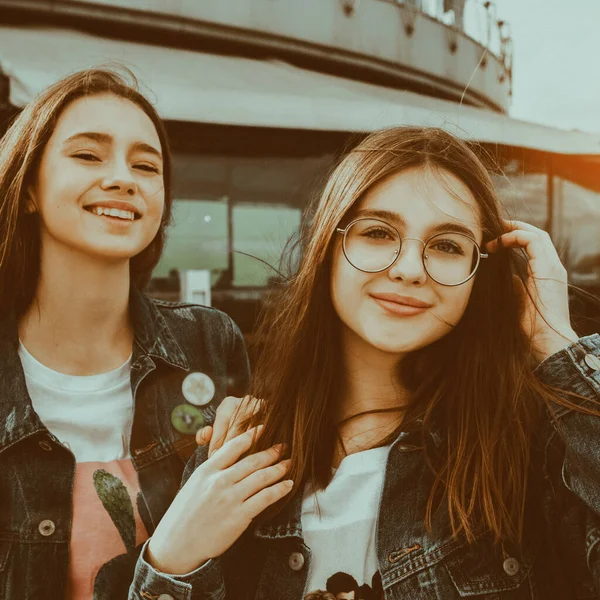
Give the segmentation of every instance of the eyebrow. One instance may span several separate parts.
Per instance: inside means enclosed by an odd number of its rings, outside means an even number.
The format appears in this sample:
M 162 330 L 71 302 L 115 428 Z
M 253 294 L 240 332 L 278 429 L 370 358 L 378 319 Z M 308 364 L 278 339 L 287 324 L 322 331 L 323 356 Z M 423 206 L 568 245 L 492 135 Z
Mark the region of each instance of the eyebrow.
M 406 228 L 406 220 L 399 214 L 388 210 L 364 209 L 356 213 L 355 218 L 362 217 L 371 217 L 381 219 L 389 222 L 398 224 L 402 228 Z M 466 235 L 474 240 L 478 239 L 471 229 L 466 226 L 456 222 L 450 221 L 441 223 L 437 223 L 428 230 L 433 234 L 451 232 Z
M 100 132 L 81 132 L 71 136 L 65 140 L 65 144 L 82 139 L 91 140 L 103 144 L 112 144 L 114 138 L 108 134 Z M 161 160 L 163 159 L 161 152 L 151 145 L 144 142 L 137 141 L 132 144 L 133 150 L 149 153 L 154 155 Z

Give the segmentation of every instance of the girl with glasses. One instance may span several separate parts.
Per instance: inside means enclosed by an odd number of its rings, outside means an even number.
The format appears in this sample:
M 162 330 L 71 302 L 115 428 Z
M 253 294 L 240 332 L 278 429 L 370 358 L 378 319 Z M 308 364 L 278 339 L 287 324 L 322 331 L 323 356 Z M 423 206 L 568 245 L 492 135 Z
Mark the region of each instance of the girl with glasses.
M 316 597 L 424 600 L 473 597 L 492 600 L 600 597 L 600 335 L 579 339 L 570 324 L 566 273 L 547 234 L 528 224 L 504 220 L 488 173 L 469 146 L 441 130 L 405 127 L 371 134 L 344 158 L 329 178 L 309 225 L 301 264 L 264 320 L 259 337 L 264 345 L 256 365 L 251 399 L 237 404 L 245 418 L 232 417 L 231 432 L 223 438 L 215 429 L 212 452 L 187 470 L 187 482 L 159 525 L 138 565 L 138 577 L 149 582 L 146 592 L 182 598 L 275 599 L 297 600 Z
M 166 132 L 161 119 L 127 74 L 94 68 L 71 75 L 42 92 L 20 113 L 0 143 L 0 506 L 0 598 L 10 600 L 53 598 L 80 600 L 114 600 L 127 598 L 139 552 L 178 490 L 185 463 L 195 448 L 196 425 L 212 420 L 216 404 L 235 386 L 243 394 L 249 368 L 241 333 L 227 316 L 211 308 L 156 301 L 141 293 L 162 252 L 171 212 L 171 164 Z M 193 406 L 182 395 L 182 383 L 189 374 L 199 371 L 212 378 L 213 393 Z

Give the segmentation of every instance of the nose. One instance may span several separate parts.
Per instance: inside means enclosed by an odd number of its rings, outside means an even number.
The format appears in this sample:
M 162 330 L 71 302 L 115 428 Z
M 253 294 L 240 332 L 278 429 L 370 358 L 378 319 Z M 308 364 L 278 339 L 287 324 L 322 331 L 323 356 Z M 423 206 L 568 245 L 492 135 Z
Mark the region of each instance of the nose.
M 103 178 L 101 186 L 103 190 L 110 191 L 114 191 L 131 196 L 135 196 L 137 192 L 137 184 L 127 161 L 120 159 L 116 159 L 111 163 L 111 167 Z
M 412 283 L 418 285 L 423 285 L 427 279 L 427 274 L 424 267 L 422 255 L 424 247 L 424 243 L 420 240 L 416 238 L 403 238 L 402 245 L 399 255 L 394 263 L 388 270 L 388 276 L 394 280 L 399 280 Z

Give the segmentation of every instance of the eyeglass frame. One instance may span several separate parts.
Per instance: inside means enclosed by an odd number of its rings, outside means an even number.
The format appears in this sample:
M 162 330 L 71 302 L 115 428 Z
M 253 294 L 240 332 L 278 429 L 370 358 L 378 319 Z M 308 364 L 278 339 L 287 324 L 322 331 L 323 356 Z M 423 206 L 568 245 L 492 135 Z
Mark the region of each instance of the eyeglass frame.
M 423 251 L 421 255 L 422 264 L 427 276 L 440 285 L 447 287 L 456 287 L 465 283 L 474 277 L 481 263 L 481 259 L 485 259 L 489 257 L 489 253 L 481 253 L 481 246 L 472 238 L 465 234 L 453 232 L 441 232 L 433 235 L 426 241 L 413 237 L 402 237 L 397 228 L 386 221 L 375 217 L 360 217 L 350 222 L 344 229 L 336 227 L 336 233 L 343 235 L 342 244 L 342 248 L 345 258 L 352 267 L 364 273 L 378 273 L 386 271 L 392 267 L 400 257 L 404 241 L 409 240 L 419 241 L 423 246 Z M 392 262 L 384 268 L 372 271 L 361 269 L 355 266 L 348 256 L 346 249 L 346 233 L 356 222 L 370 220 L 381 222 L 390 227 L 397 233 L 400 245 Z M 472 273 L 464 280 L 455 284 L 445 284 L 432 277 L 427 268 L 425 261 L 425 250 L 429 242 L 436 237 L 449 233 L 456 235 L 460 235 L 470 240 L 476 245 L 478 260 Z

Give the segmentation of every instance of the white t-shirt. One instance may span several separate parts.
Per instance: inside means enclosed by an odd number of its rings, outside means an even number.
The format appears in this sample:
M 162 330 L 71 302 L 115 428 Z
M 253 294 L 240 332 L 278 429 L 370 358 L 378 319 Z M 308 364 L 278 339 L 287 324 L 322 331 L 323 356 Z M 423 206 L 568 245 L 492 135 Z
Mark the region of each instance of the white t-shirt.
M 20 343 L 19 354 L 25 375 L 28 392 L 35 410 L 50 432 L 75 455 L 76 463 L 73 494 L 73 516 L 70 547 L 69 576 L 66 599 L 71 600 L 93 600 L 95 588 L 101 597 L 104 578 L 97 576 L 102 569 L 118 569 L 120 558 L 145 542 L 149 536 L 138 512 L 139 479 L 129 457 L 129 443 L 133 417 L 133 400 L 130 380 L 131 358 L 120 367 L 110 372 L 91 376 L 73 376 L 59 373 L 40 363 Z
M 389 449 L 389 445 L 349 455 L 343 459 L 326 489 L 315 493 L 306 493 L 303 499 L 301 520 L 304 540 L 311 551 L 312 559 L 306 591 L 306 595 L 320 590 L 329 592 L 338 600 L 353 600 L 359 598 L 379 600 L 383 598 L 376 554 L 376 530 L 378 513 Z
M 129 439 L 133 416 L 133 404 L 130 380 L 131 358 L 119 368 L 110 372 L 91 376 L 74 376 L 62 374 L 50 369 L 38 361 L 20 343 L 19 354 L 25 374 L 27 386 L 35 411 L 49 430 L 65 445 L 69 447 L 78 462 L 121 460 L 129 457 Z

